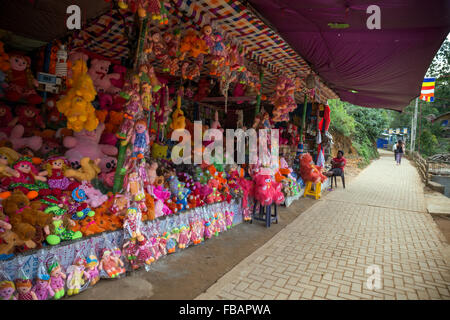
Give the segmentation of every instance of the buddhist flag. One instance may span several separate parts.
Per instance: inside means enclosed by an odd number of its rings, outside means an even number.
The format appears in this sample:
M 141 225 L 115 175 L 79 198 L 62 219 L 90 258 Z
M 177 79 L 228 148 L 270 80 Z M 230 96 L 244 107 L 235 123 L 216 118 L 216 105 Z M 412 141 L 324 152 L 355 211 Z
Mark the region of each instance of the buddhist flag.
M 430 102 L 434 102 L 434 96 L 435 82 L 435 78 L 425 78 L 423 82 L 421 92 L 420 99 L 424 101 Z

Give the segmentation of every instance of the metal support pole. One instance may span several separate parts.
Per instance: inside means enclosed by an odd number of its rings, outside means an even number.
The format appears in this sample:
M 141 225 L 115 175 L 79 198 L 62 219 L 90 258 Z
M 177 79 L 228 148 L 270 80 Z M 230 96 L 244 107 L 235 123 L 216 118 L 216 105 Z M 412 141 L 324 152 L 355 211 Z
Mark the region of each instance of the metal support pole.
M 418 152 L 420 156 L 420 144 L 422 129 L 422 104 L 424 103 L 420 103 L 419 121 L 419 131 L 418 148 Z
M 417 120 L 418 102 L 418 98 L 416 98 L 416 100 L 414 114 L 413 128 L 412 133 L 412 146 L 411 151 L 415 151 L 415 147 L 417 132 Z

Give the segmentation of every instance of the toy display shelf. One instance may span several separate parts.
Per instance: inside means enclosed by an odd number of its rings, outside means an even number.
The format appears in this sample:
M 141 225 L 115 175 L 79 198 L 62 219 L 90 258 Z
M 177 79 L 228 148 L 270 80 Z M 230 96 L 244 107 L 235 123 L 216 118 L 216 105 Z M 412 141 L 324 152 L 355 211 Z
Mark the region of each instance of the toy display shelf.
M 15 256 L 7 260 L 0 261 L 0 269 L 11 279 L 15 279 L 20 266 L 30 278 L 34 279 L 37 277 L 38 267 L 41 260 L 46 265 L 53 257 L 57 257 L 63 269 L 66 270 L 73 262 L 77 253 L 81 253 L 86 258 L 93 250 L 99 259 L 100 254 L 102 249 L 106 247 L 107 240 L 115 247 L 122 248 L 124 241 L 124 233 L 123 228 L 115 231 L 109 231 L 72 241 L 67 241 L 55 246 L 46 246 L 38 250 L 31 250 Z M 211 204 L 206 206 L 184 211 L 180 213 L 158 218 L 154 220 L 143 222 L 142 229 L 142 234 L 148 234 L 150 227 L 156 220 L 171 222 L 176 222 L 178 217 L 182 215 L 198 214 L 207 211 L 212 213 L 226 210 L 234 212 L 233 226 L 242 223 L 242 207 L 240 198 L 234 198 L 230 203 L 224 202 Z M 177 247 L 176 253 L 180 251 Z

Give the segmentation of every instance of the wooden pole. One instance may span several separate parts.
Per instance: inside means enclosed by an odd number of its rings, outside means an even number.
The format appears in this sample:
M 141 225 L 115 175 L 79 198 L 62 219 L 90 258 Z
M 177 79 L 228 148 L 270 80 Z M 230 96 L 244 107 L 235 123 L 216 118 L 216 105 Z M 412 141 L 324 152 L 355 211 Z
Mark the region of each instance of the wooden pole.
M 264 72 L 261 68 L 259 75 L 260 85 L 260 91 L 257 96 L 256 99 L 256 105 L 255 112 L 255 116 L 259 114 L 260 110 L 261 100 L 263 84 L 264 76 Z
M 303 144 L 304 138 L 303 140 L 303 135 L 305 131 L 306 113 L 308 99 L 307 98 L 307 94 L 305 94 L 304 97 L 304 102 L 302 118 L 302 124 L 300 134 L 300 147 L 302 154 L 303 152 Z

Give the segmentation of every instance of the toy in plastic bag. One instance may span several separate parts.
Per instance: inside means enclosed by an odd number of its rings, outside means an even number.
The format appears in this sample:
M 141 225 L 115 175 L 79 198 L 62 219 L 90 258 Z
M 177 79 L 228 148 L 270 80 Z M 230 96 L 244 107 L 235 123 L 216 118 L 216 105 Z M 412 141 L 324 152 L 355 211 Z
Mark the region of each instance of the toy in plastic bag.
M 195 212 L 195 213 L 190 220 L 191 236 L 191 242 L 194 244 L 198 244 L 202 243 L 204 235 L 204 226 L 203 221 L 201 217 L 201 213 L 199 212 Z
M 204 211 L 203 214 L 204 232 L 204 239 L 211 239 L 214 234 L 215 230 L 214 229 L 214 218 L 210 216 L 208 212 Z
M 167 222 L 167 219 L 160 224 L 158 220 L 157 227 L 158 238 L 157 236 L 158 244 L 159 251 L 162 257 L 167 255 L 167 240 L 164 236 L 164 234 Z
M 54 293 L 52 298 L 57 300 L 61 298 L 65 295 L 65 282 L 67 276 L 63 271 L 58 259 L 55 255 L 47 264 L 47 270 L 50 276 L 50 285 Z
M 53 288 L 51 286 L 51 280 L 44 263 L 45 257 L 45 251 L 41 250 L 38 254 L 38 258 L 39 264 L 38 266 L 36 282 L 32 290 L 36 295 L 39 300 L 47 300 L 55 295 Z
M 3 269 L 3 265 L 1 268 L 0 266 L 0 300 L 17 300 L 16 292 L 14 283 L 6 273 Z
M 122 250 L 132 270 L 136 270 L 139 269 L 140 265 L 139 265 L 137 256 L 138 252 L 137 238 L 135 237 L 130 237 L 124 244 L 122 248 Z
M 89 279 L 89 286 L 93 286 L 98 282 L 100 278 L 100 274 L 98 269 L 99 263 L 97 256 L 95 252 L 94 248 L 91 248 L 90 252 L 87 258 L 86 259 L 86 272 Z
M 192 232 L 186 217 L 185 215 L 184 217 L 180 219 L 181 224 L 179 229 L 178 246 L 180 249 L 184 249 L 189 245 L 191 237 L 191 232 Z
M 101 278 L 110 279 L 115 279 L 119 277 L 126 272 L 124 267 L 124 263 L 121 258 L 121 252 L 118 248 L 113 246 L 111 242 L 107 239 L 105 235 L 103 235 L 104 239 L 105 246 L 102 250 L 101 254 L 101 258 L 98 269 L 99 269 Z
M 162 255 L 159 246 L 159 234 L 156 223 L 151 223 L 148 230 L 147 234 L 150 247 L 152 251 L 153 256 L 156 262 Z
M 138 247 L 137 256 L 138 262 L 139 264 L 144 266 L 146 271 L 147 271 L 151 270 L 149 268 L 150 264 L 154 262 L 155 260 L 153 251 L 149 241 L 148 240 L 145 235 L 140 234 L 137 238 L 137 243 Z
M 229 210 L 225 211 L 225 215 L 226 225 L 227 229 L 231 229 L 231 228 L 233 225 L 234 212 L 232 211 L 227 211 Z
M 19 263 L 19 267 L 15 282 L 16 290 L 16 294 L 17 300 L 38 300 L 37 296 L 36 295 L 32 290 L 33 284 L 32 286 L 32 281 L 26 271 L 24 267 L 25 263 L 24 262 L 25 257 L 19 257 L 18 261 Z
M 126 214 L 123 224 L 124 231 L 124 236 L 127 238 L 135 238 L 139 235 L 141 234 L 141 229 L 142 225 L 141 219 L 142 215 L 140 209 L 137 207 L 130 207 L 129 209 L 128 207 Z
M 76 249 L 76 253 L 75 258 L 72 265 L 69 266 L 66 271 L 67 277 L 66 286 L 67 284 L 67 295 L 70 296 L 78 294 L 88 288 L 89 284 L 89 276 L 86 271 L 86 261 L 79 249 Z
M 176 250 L 178 236 L 179 230 L 178 228 L 174 226 L 174 220 L 170 220 L 172 221 L 169 221 L 166 227 L 166 230 L 163 235 L 167 242 L 166 243 L 167 253 L 174 253 Z

